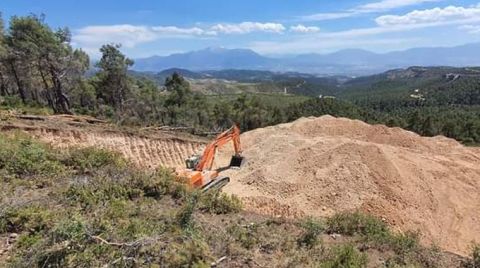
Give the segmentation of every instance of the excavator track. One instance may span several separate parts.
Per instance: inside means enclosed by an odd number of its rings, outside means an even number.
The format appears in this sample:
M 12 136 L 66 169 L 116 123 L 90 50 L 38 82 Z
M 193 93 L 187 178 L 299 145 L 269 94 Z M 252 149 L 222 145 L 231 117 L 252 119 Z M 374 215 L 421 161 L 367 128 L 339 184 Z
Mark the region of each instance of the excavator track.
M 206 192 L 214 190 L 219 190 L 221 189 L 230 182 L 230 178 L 228 177 L 219 177 L 214 180 L 213 180 L 204 186 L 202 188 L 202 192 Z

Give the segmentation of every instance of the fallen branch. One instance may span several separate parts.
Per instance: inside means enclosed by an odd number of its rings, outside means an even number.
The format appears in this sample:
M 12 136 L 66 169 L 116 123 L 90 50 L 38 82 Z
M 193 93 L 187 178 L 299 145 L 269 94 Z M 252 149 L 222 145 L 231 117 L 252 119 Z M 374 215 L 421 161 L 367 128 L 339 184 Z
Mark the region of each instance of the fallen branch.
M 93 239 L 103 244 L 120 247 L 139 247 L 148 245 L 157 242 L 162 237 L 160 236 L 150 238 L 142 239 L 136 241 L 130 242 L 110 242 L 104 239 L 99 236 L 89 236 Z
M 211 267 L 216 267 L 218 264 L 227 259 L 227 256 L 224 256 L 218 259 L 214 262 L 211 263 Z

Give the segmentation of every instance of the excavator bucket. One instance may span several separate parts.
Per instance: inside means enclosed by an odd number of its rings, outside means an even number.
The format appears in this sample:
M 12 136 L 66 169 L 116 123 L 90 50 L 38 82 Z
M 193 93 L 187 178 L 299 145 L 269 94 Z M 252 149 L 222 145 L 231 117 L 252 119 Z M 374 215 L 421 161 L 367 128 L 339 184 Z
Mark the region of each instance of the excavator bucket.
M 235 167 L 240 168 L 242 165 L 244 161 L 244 157 L 235 155 L 233 156 L 232 156 L 229 167 Z

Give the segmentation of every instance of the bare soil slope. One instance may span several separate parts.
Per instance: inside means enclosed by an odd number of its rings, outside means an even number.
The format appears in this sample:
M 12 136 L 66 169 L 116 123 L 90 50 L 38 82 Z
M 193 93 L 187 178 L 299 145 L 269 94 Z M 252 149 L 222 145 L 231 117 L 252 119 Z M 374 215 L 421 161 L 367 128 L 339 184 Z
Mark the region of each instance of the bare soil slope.
M 10 118 L 7 120 L 0 120 L 0 131 L 6 131 L 19 130 L 27 133 L 58 148 L 77 147 L 93 147 L 102 148 L 118 152 L 131 161 L 140 167 L 155 168 L 160 166 L 171 167 L 183 166 L 186 157 L 202 150 L 205 144 L 205 140 L 182 133 L 166 131 L 156 129 L 134 130 L 122 129 L 90 117 L 74 116 L 27 116 L 19 118 Z
M 453 140 L 442 137 L 426 138 L 404 130 L 377 125 L 373 126 L 359 121 L 325 116 L 318 118 L 303 118 L 291 123 L 259 129 L 242 134 L 242 144 L 247 161 L 241 170 L 231 170 L 224 173 L 232 176 L 232 182 L 224 188 L 226 192 L 237 195 L 243 199 L 247 209 L 262 213 L 288 217 L 294 217 L 302 215 L 328 216 L 341 211 L 362 210 L 380 217 L 399 230 L 419 230 L 425 243 L 434 243 L 447 250 L 462 254 L 467 253 L 472 241 L 480 242 L 480 149 L 465 147 Z M 226 150 L 220 154 L 221 165 L 227 163 L 230 152 Z

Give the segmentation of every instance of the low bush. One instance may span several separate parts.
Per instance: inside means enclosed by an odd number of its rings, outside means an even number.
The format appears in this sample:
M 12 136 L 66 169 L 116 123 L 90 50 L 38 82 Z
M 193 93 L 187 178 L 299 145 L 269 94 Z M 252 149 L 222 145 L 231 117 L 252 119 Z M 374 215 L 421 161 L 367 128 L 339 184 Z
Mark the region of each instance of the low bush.
M 346 212 L 335 215 L 327 220 L 327 232 L 343 234 L 351 236 L 354 235 L 360 235 L 364 240 L 364 241 L 372 244 L 380 249 L 385 248 L 393 250 L 398 255 L 404 256 L 417 248 L 419 238 L 418 233 L 414 232 L 401 233 L 397 234 L 390 231 L 387 224 L 373 216 L 360 213 L 361 212 L 348 213 Z
M 352 245 L 345 245 L 339 246 L 333 249 L 330 255 L 326 261 L 319 266 L 325 268 L 359 268 L 366 267 L 368 260 L 366 254 L 360 252 Z
M 200 209 L 205 212 L 213 213 L 218 214 L 222 214 L 237 213 L 241 211 L 242 207 L 242 203 L 238 197 L 231 195 L 226 194 L 217 190 L 212 192 L 208 192 L 202 195 L 201 200 Z
M 300 246 L 305 246 L 311 248 L 318 244 L 319 241 L 318 236 L 324 231 L 324 227 L 322 223 L 317 220 L 313 218 L 308 218 L 306 219 L 300 223 L 300 225 L 304 230 L 303 234 L 301 236 L 297 241 Z
M 190 229 L 192 228 L 194 223 L 194 219 L 193 214 L 197 205 L 198 201 L 198 195 L 196 194 L 192 194 L 186 201 L 182 208 L 177 212 L 176 217 L 176 221 L 179 226 L 183 229 Z
M 348 235 L 353 235 L 357 234 L 364 235 L 369 237 L 378 236 L 383 236 L 388 233 L 388 228 L 386 224 L 380 220 L 372 216 L 364 214 L 358 212 L 350 213 L 346 212 L 337 214 L 327 220 L 327 232 L 332 233 L 336 233 Z
M 463 266 L 466 268 L 479 268 L 480 266 L 480 244 L 477 244 L 473 246 L 471 255 L 469 260 L 463 262 Z
M 35 233 L 43 230 L 47 228 L 47 226 L 51 224 L 53 216 L 51 211 L 37 206 L 27 206 L 29 207 L 15 208 L 11 208 L 6 210 L 0 218 L 0 232 L 4 233 L 8 232 L 19 233 L 23 231 L 27 231 L 30 233 Z
M 16 177 L 33 176 L 52 176 L 61 173 L 65 168 L 58 160 L 58 156 L 48 145 L 37 142 L 31 138 L 19 133 L 15 133 L 11 135 L 0 134 L 0 168 L 6 176 Z
M 257 236 L 258 229 L 258 225 L 254 224 L 247 224 L 249 225 L 242 226 L 238 225 L 234 225 L 230 226 L 227 230 L 229 234 L 233 237 L 236 242 L 239 242 L 242 247 L 246 249 L 251 249 L 256 245 L 259 243 L 259 239 Z
M 117 153 L 103 149 L 100 149 L 89 147 L 86 148 L 83 148 L 70 150 L 67 157 L 62 161 L 68 166 L 70 166 L 82 173 L 90 172 L 106 166 L 110 166 L 118 168 L 126 167 L 126 161 Z

